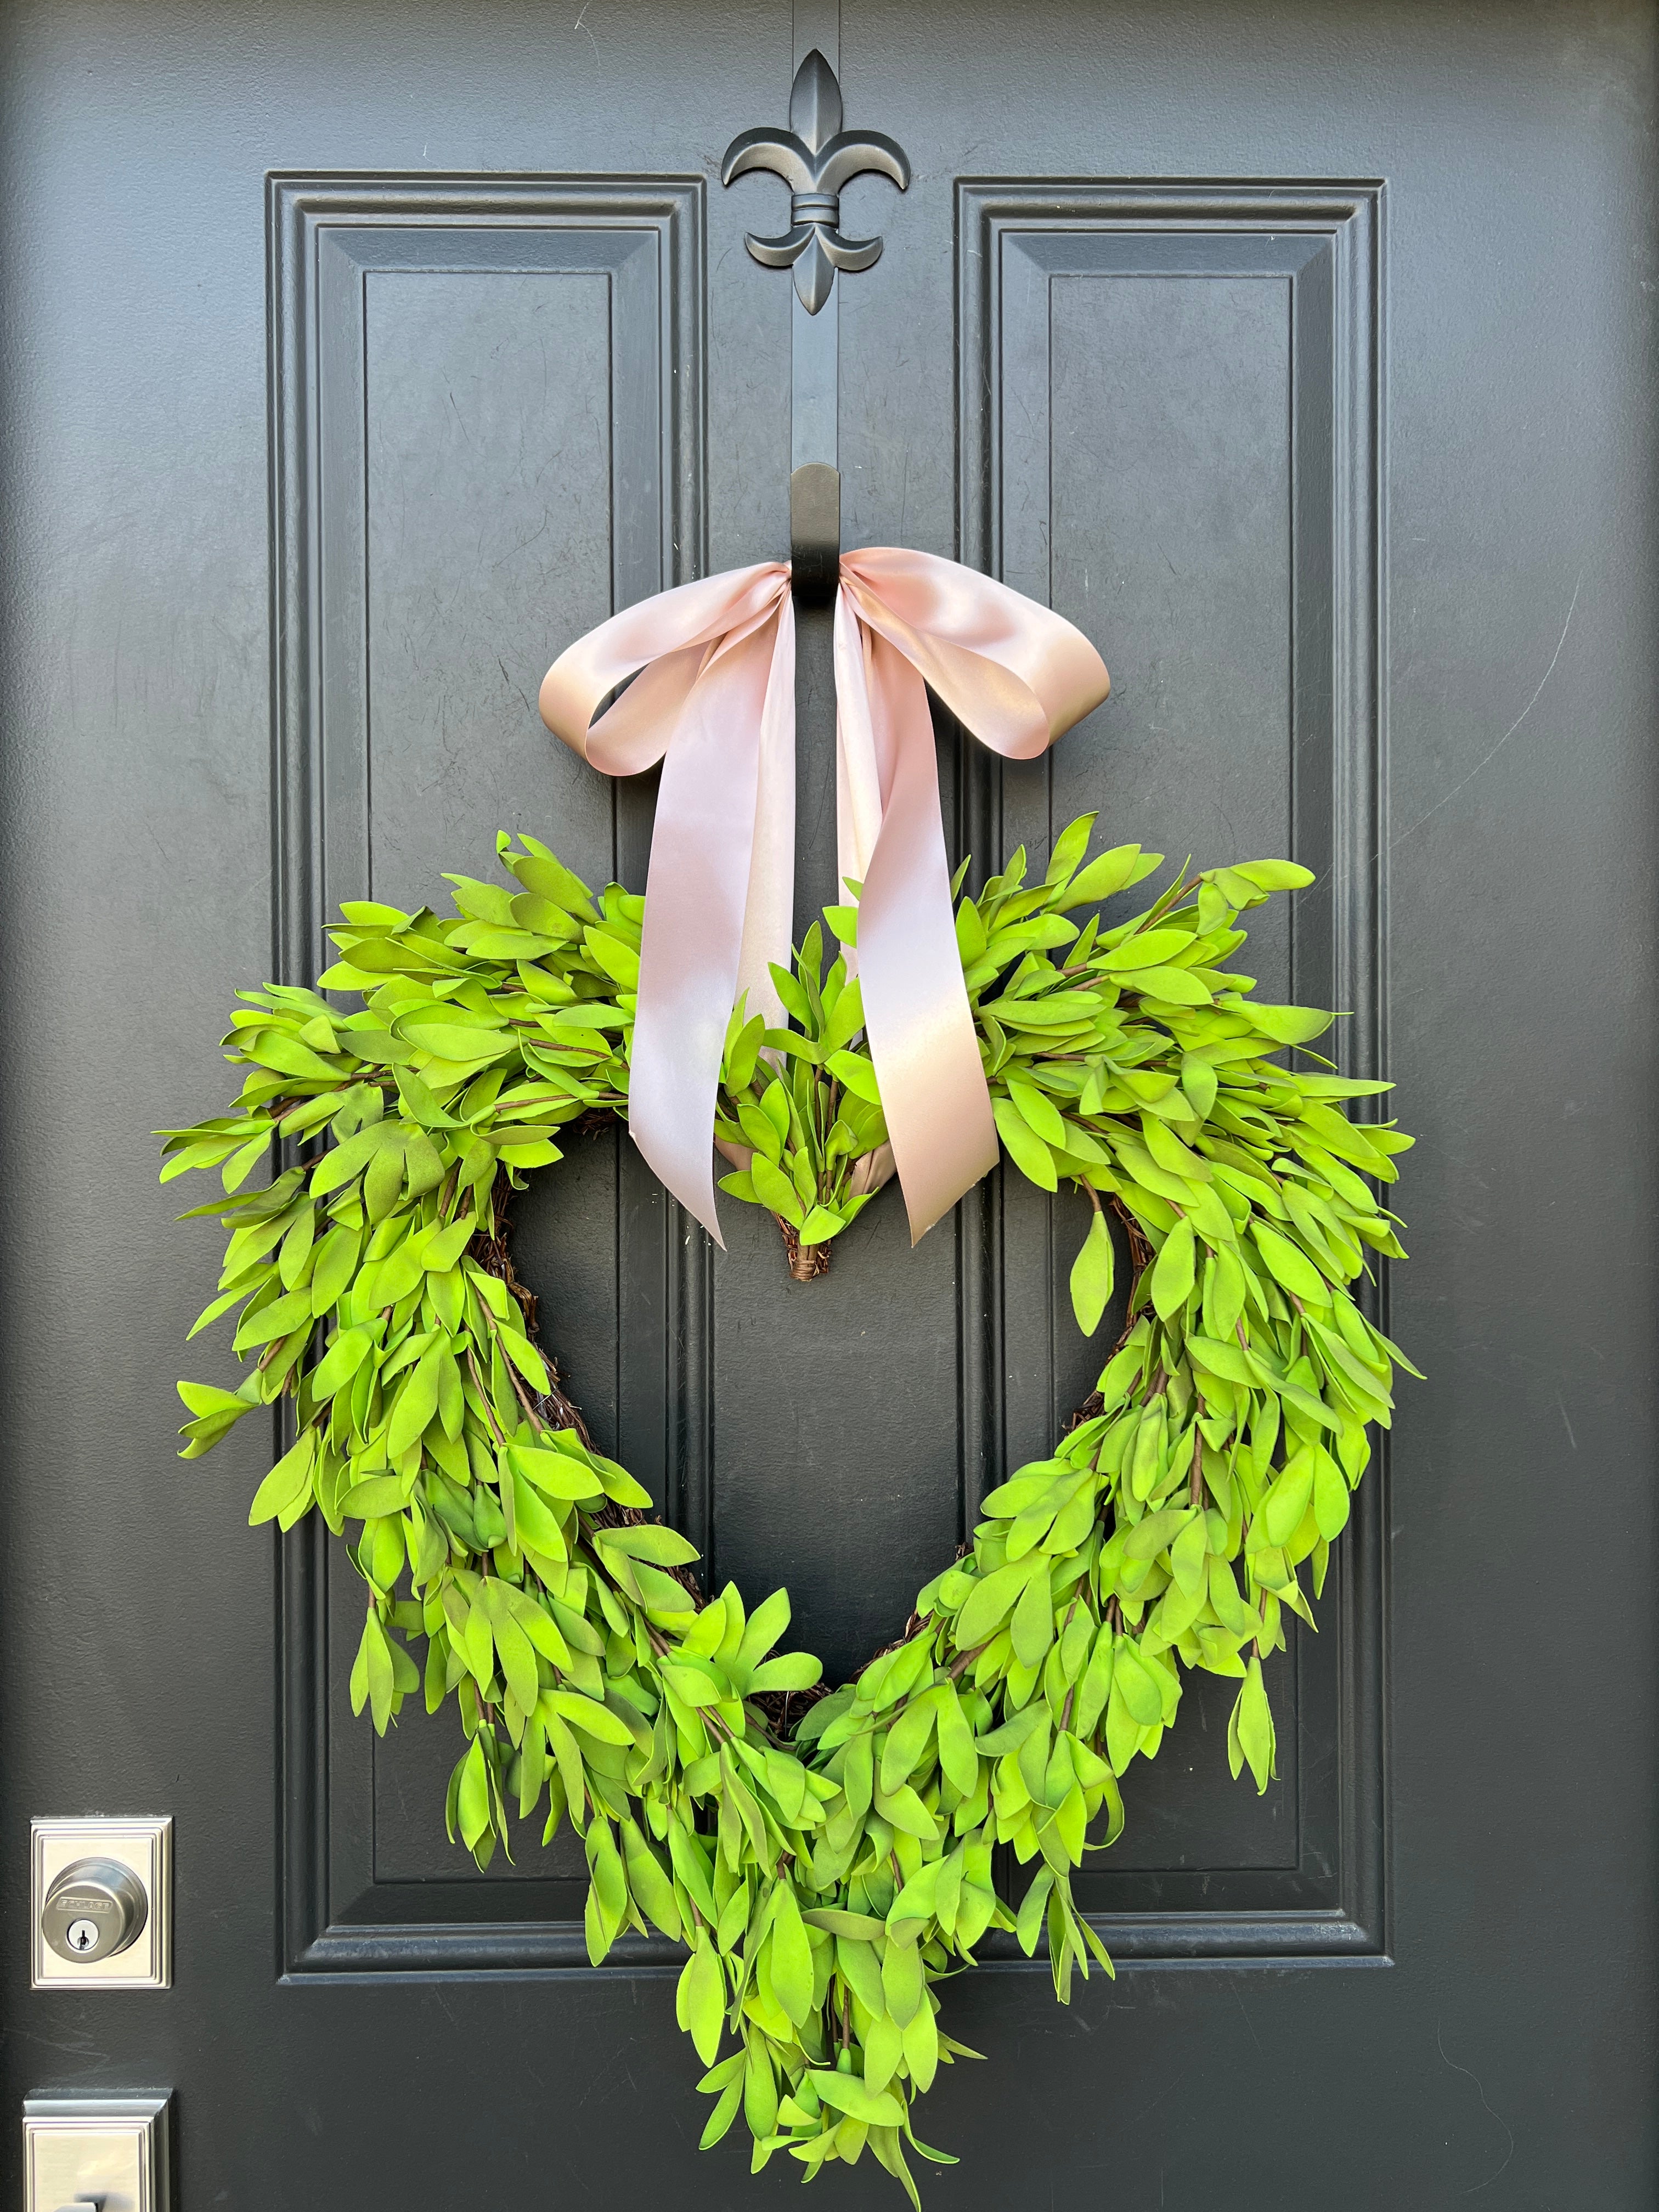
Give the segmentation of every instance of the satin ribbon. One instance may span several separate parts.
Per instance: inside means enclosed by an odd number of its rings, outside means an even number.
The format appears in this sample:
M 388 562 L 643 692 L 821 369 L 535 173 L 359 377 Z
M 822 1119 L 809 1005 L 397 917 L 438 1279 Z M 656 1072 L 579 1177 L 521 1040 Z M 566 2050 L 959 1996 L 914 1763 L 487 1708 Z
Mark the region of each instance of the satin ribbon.
M 629 1090 L 629 1131 L 653 1171 L 722 1246 L 715 1202 L 712 1136 L 726 1029 L 739 994 L 775 1027 L 786 1018 L 768 968 L 791 963 L 794 833 L 794 619 L 787 565 L 765 562 L 671 590 L 616 615 L 567 649 L 543 679 L 539 709 L 550 729 L 589 764 L 615 777 L 662 764 L 647 887 Z M 1096 650 L 1071 623 L 998 582 L 936 556 L 874 547 L 842 556 L 834 622 L 837 705 L 837 837 L 840 875 L 860 884 L 857 957 L 867 1037 L 915 1243 L 996 1162 L 999 1143 L 955 937 L 928 687 L 979 741 L 1007 759 L 1034 759 L 1107 696 L 1109 678 Z M 599 702 L 630 676 L 635 679 L 596 722 Z

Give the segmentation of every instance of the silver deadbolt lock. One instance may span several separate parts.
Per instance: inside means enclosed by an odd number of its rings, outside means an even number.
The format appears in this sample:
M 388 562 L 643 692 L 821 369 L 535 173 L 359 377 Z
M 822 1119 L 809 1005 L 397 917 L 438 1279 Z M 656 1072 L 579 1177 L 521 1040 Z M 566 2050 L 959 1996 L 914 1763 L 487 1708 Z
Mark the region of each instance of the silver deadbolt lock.
M 171 1984 L 171 1819 L 88 1815 L 68 1818 L 35 1817 L 31 1822 L 31 1984 L 34 1989 L 98 1990 L 165 1988 Z
M 100 1964 L 125 1952 L 142 1935 L 148 1916 L 148 1901 L 143 1883 L 131 1868 L 112 1858 L 88 1857 L 75 1861 L 58 1874 L 47 1890 L 41 1912 L 41 1934 L 47 1946 L 60 1957 L 73 1963 Z

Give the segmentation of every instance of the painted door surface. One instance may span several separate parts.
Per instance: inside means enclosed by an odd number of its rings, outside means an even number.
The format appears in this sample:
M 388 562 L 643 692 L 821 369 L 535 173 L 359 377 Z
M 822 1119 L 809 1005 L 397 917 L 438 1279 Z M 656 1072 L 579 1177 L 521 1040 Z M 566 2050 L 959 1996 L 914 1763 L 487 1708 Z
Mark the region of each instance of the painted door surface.
M 848 125 L 891 133 L 909 154 L 911 189 L 848 187 L 847 228 L 886 250 L 839 288 L 844 539 L 954 554 L 1079 623 L 1114 678 L 1111 700 L 1040 764 L 995 772 L 941 726 L 947 829 L 982 869 L 1070 819 L 1202 863 L 1291 853 L 1317 872 L 1285 919 L 1267 919 L 1251 959 L 1267 994 L 1344 1008 L 1351 1073 L 1385 1072 L 1419 1146 L 1400 1186 L 1413 1258 L 1386 1285 L 1390 1328 L 1429 1379 L 1407 1387 L 1310 1635 L 1273 1672 L 1280 1773 L 1260 1799 L 1226 1778 L 1227 1686 L 1202 1679 L 1155 1768 L 1136 1767 L 1128 1828 L 1079 1886 L 1121 1966 L 1055 2003 L 1045 1970 L 1011 1952 L 951 1987 L 945 2023 L 989 2057 L 947 2072 L 923 2130 L 961 2167 L 927 2172 L 927 2201 L 975 2208 L 1102 2204 L 1117 2212 L 1636 2212 L 1655 2189 L 1654 21 L 1647 7 L 844 4 L 839 39 Z M 150 1133 L 217 1109 L 231 995 L 316 972 L 325 918 L 342 897 L 438 900 L 443 871 L 488 872 L 498 828 L 544 836 L 583 873 L 643 885 L 652 794 L 583 767 L 533 709 L 548 662 L 611 610 L 676 581 L 787 550 L 791 291 L 742 236 L 783 227 L 782 185 L 717 181 L 737 131 L 782 120 L 794 64 L 785 1 L 75 0 L 3 13 L 3 1996 L 9 2109 L 46 2090 L 177 2091 L 179 2203 L 285 2208 L 736 2206 L 782 2203 L 793 2171 L 750 2181 L 737 2138 L 701 2160 L 696 2057 L 675 2028 L 666 1947 L 626 1945 L 596 1973 L 585 1962 L 579 1857 L 527 1842 L 481 1876 L 443 1838 L 452 1716 L 413 1711 L 379 1747 L 352 1721 L 349 1575 L 308 1530 L 245 1527 L 269 1438 L 173 1458 L 176 1376 L 231 1375 L 228 1353 L 181 1342 L 216 1267 L 212 1224 L 173 1225 Z M 729 1206 L 719 1254 L 665 1199 L 623 1138 L 587 1140 L 520 1210 L 518 1263 L 597 1439 L 753 1595 L 789 1583 L 800 1641 L 839 1679 L 896 1632 L 998 1480 L 1037 1455 L 1092 1384 L 1064 1293 L 1084 1202 L 994 1176 L 912 1253 L 896 1192 L 860 1218 L 823 1282 L 787 1281 L 775 1230 Z M 27 1817 L 170 1813 L 176 1822 L 176 1983 L 161 1994 L 29 1994 Z M 833 790 L 826 631 L 803 644 L 801 912 L 830 893 Z M 868 2165 L 823 2185 L 839 2203 L 889 2201 Z

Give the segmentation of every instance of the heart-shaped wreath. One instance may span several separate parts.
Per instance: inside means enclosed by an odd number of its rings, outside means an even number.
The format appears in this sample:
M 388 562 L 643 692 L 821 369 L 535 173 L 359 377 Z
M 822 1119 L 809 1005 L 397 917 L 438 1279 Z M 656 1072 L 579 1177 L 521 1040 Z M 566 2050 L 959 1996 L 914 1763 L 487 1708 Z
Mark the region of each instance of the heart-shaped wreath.
M 226 1045 L 248 1073 L 234 1114 L 168 1133 L 164 1176 L 221 1166 L 227 1195 L 198 1209 L 232 1226 L 220 1291 L 196 1328 L 239 1306 L 234 1348 L 256 1362 L 237 1392 L 185 1382 L 186 1459 L 208 1451 L 252 1408 L 292 1398 L 298 1437 L 261 1483 L 249 1518 L 290 1528 L 315 1503 L 370 1590 L 351 1692 L 382 1734 L 423 1679 L 403 1638 L 424 1636 L 427 1710 L 454 1693 L 468 1743 L 448 1785 L 447 1823 L 481 1863 L 546 1801 L 544 1844 L 568 1815 L 586 1849 L 590 1955 L 649 1923 L 688 1947 L 677 2009 L 708 2070 L 709 2145 L 744 2111 L 757 2167 L 782 2148 L 815 2172 L 868 2149 L 919 2200 L 904 2158 L 915 2099 L 963 2047 L 939 2031 L 936 1988 L 991 1927 L 1012 1927 L 1029 1954 L 1046 1932 L 1057 1996 L 1106 1952 L 1071 1897 L 1071 1871 L 1122 1829 L 1119 1778 L 1174 1722 L 1185 1666 L 1239 1678 L 1228 1757 L 1266 1790 L 1275 1755 L 1261 1661 L 1316 1595 L 1402 1358 L 1349 1294 L 1372 1250 L 1404 1256 L 1373 1188 L 1411 1140 L 1385 1123 L 1351 1121 L 1340 1102 L 1388 1087 L 1274 1064 L 1325 1030 L 1328 1014 L 1255 1001 L 1252 979 L 1228 972 L 1240 911 L 1310 878 L 1282 860 L 1183 873 L 1146 912 L 1113 927 L 1067 921 L 1154 872 L 1160 859 L 1127 844 L 1084 864 L 1092 816 L 1066 830 L 1042 882 L 1027 887 L 1024 853 L 955 911 L 965 981 L 1006 1155 L 1041 1188 L 1080 1184 L 1096 1208 L 1070 1281 L 1079 1325 L 1095 1332 L 1112 1296 L 1115 1213 L 1136 1269 L 1125 1331 L 1075 1425 L 988 1498 L 969 1550 L 921 1590 L 900 1640 L 828 1696 L 811 1656 L 769 1656 L 791 1618 L 783 1589 L 748 1613 L 736 1587 L 704 1595 L 690 1542 L 652 1516 L 649 1494 L 593 1444 L 534 1333 L 534 1305 L 508 1259 L 508 1200 L 585 1115 L 625 1115 L 642 900 L 612 884 L 597 897 L 535 840 L 499 841 L 516 890 L 455 876 L 456 919 L 350 904 L 322 988 L 363 998 L 350 1014 L 304 988 L 246 993 Z M 777 988 L 796 1027 L 732 1018 L 716 1135 L 740 1166 L 721 1187 L 777 1214 L 795 1272 L 811 1274 L 884 1177 L 884 1127 L 854 979 L 814 927 Z M 1015 1911 L 993 1889 L 996 1844 L 1038 1867 Z M 277 1139 L 300 1152 L 266 1188 L 242 1188 Z M 851 905 L 825 917 L 848 946 L 858 919 Z

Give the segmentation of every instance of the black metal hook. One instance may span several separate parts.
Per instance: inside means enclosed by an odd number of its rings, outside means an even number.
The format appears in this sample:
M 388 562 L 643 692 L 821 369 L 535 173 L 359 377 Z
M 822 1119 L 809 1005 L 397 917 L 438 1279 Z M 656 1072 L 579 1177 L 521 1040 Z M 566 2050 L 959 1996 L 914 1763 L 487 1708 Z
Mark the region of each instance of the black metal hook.
M 804 605 L 823 605 L 832 603 L 838 586 L 841 544 L 841 477 L 837 470 L 823 463 L 809 463 L 793 471 L 790 485 L 792 586 L 794 599 Z

